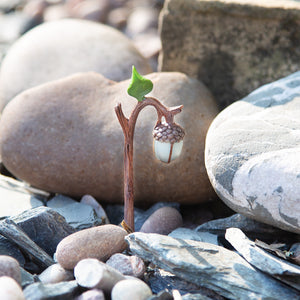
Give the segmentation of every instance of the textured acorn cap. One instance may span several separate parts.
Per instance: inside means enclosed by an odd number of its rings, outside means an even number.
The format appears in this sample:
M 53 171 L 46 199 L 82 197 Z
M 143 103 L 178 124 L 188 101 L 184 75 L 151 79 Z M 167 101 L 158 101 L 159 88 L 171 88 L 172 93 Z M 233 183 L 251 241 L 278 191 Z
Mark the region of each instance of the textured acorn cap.
M 154 128 L 153 132 L 153 136 L 155 140 L 162 142 L 164 142 L 174 144 L 172 143 L 177 143 L 183 140 L 185 133 L 182 127 L 174 123 L 170 124 L 166 123 L 161 123 Z

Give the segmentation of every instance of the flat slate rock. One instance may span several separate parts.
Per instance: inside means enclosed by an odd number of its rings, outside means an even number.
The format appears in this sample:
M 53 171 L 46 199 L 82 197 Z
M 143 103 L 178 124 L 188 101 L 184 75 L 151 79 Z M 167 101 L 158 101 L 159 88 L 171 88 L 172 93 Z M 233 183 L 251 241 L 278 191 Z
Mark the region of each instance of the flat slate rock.
M 43 206 L 34 209 L 28 210 L 16 216 L 11 218 L 16 224 L 20 226 L 25 233 L 40 247 L 51 256 L 55 253 L 57 245 L 62 239 L 71 234 L 75 232 L 75 229 L 68 224 L 64 218 L 64 217 L 52 209 L 48 207 Z
M 255 269 L 237 253 L 215 245 L 196 241 L 176 239 L 163 235 L 137 232 L 129 235 L 125 238 L 129 244 L 130 249 L 134 254 L 139 256 L 145 260 L 150 261 L 162 268 L 188 281 L 208 288 L 229 299 L 238 299 L 242 300 L 257 299 L 265 300 L 270 299 L 297 299 L 299 293 L 274 279 Z
M 300 233 L 300 207 L 299 203 L 300 185 L 300 123 L 299 119 L 300 113 L 300 71 L 287 77 L 257 89 L 245 98 L 231 105 L 221 112 L 211 124 L 206 138 L 205 163 L 210 180 L 219 197 L 232 209 L 258 221 L 272 225 L 291 232 Z
M 53 198 L 47 202 L 47 206 L 51 208 L 65 218 L 67 223 L 75 229 L 80 230 L 91 227 L 101 225 L 105 222 L 102 218 L 98 216 L 96 212 L 92 206 L 78 202 L 68 197 L 62 195 L 58 195 Z
M 7 181 L 4 176 L 0 176 L 0 217 L 8 217 L 16 215 L 21 213 L 26 210 L 40 206 L 43 206 L 43 202 L 32 194 L 28 192 L 25 188 L 22 188 L 17 180 L 13 180 Z
M 34 283 L 28 286 L 24 289 L 24 295 L 26 299 L 35 300 L 39 300 L 44 299 L 42 300 L 59 299 L 70 300 L 74 299 L 74 296 L 79 292 L 79 288 L 75 280 L 74 281 L 64 282 L 52 284 Z
M 245 258 L 249 263 L 258 269 L 292 286 L 300 291 L 300 267 L 277 257 L 260 248 L 243 233 L 240 229 L 236 228 L 230 228 L 226 230 L 225 237 L 230 243 L 238 252 L 241 256 Z M 289 279 L 291 280 L 289 283 Z

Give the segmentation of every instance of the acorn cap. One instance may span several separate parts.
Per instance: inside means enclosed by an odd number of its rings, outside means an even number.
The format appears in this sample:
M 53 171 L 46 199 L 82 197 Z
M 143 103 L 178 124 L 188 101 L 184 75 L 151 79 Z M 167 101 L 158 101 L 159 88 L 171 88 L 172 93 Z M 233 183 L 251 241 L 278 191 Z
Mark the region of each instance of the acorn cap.
M 164 142 L 174 144 L 172 143 L 177 143 L 183 140 L 185 133 L 182 127 L 174 123 L 170 124 L 166 123 L 161 123 L 154 128 L 153 132 L 153 136 L 155 140 L 162 142 Z

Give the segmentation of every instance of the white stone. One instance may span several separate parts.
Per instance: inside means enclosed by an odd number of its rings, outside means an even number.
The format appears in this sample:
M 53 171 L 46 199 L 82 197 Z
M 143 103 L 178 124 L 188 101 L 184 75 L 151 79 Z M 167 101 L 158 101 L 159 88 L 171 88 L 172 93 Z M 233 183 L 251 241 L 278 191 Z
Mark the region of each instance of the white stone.
M 300 233 L 300 123 L 299 119 L 300 113 L 300 71 L 287 77 L 262 87 L 258 89 L 245 98 L 229 106 L 218 115 L 212 123 L 208 131 L 206 139 L 205 162 L 209 178 L 217 193 L 224 202 L 234 210 L 258 221 L 278 227 L 285 230 Z

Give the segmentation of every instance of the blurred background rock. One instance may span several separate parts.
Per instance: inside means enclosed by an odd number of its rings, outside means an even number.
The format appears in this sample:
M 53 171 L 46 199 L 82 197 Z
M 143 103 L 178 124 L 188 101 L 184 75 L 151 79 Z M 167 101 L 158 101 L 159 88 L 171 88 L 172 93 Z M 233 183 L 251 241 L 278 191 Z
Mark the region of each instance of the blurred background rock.
M 138 49 L 149 61 L 154 71 L 157 71 L 157 59 L 161 44 L 158 32 L 158 19 L 159 13 L 163 6 L 164 0 L 0 0 L 0 63 L 10 45 L 26 32 L 41 23 L 66 18 L 84 19 L 109 25 L 119 30 L 128 36 L 132 40 Z

